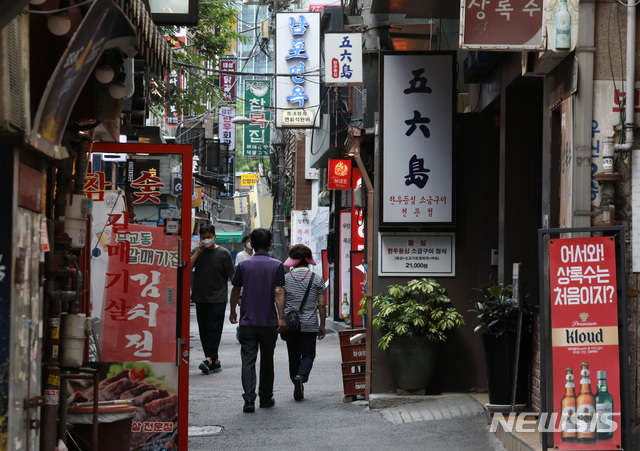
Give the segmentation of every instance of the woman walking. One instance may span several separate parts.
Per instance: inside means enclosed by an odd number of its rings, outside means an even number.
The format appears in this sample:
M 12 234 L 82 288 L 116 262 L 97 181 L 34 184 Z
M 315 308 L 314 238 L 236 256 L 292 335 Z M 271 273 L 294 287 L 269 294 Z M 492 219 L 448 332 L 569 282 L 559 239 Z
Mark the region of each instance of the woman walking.
M 304 398 L 304 385 L 308 380 L 316 354 L 316 339 L 323 339 L 325 335 L 325 320 L 326 316 L 325 293 L 325 288 L 322 278 L 314 274 L 309 265 L 317 265 L 313 259 L 311 250 L 303 244 L 296 244 L 289 249 L 289 257 L 283 265 L 292 267 L 291 271 L 285 275 L 285 291 L 286 297 L 285 314 L 294 310 L 299 312 L 300 324 L 300 332 L 287 337 L 286 341 L 288 350 L 290 378 L 294 385 L 294 398 L 297 402 Z

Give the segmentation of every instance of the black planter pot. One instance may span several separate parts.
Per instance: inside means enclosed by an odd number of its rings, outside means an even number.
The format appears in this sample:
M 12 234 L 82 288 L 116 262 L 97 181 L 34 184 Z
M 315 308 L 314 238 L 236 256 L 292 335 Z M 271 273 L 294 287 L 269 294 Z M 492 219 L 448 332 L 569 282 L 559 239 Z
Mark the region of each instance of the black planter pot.
M 411 391 L 427 389 L 435 370 L 437 354 L 437 344 L 423 337 L 395 337 L 392 342 L 389 348 L 389 354 L 393 372 L 396 382 L 398 388 Z
M 498 337 L 487 334 L 482 335 L 485 354 L 485 360 L 487 371 L 489 403 L 496 405 L 510 405 L 512 401 L 512 394 L 515 368 L 516 338 L 516 333 L 507 333 Z M 517 388 L 515 402 L 517 404 L 528 404 L 529 399 L 528 390 L 530 352 L 528 352 L 528 340 L 522 340 L 519 359 Z

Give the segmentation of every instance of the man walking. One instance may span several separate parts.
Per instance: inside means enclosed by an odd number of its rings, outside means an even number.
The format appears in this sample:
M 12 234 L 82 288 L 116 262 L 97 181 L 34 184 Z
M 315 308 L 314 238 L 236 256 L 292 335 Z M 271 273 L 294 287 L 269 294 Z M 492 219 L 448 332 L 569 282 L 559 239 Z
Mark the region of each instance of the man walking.
M 253 231 L 250 236 L 255 253 L 252 257 L 241 262 L 238 266 L 232 283 L 230 321 L 234 324 L 238 322 L 236 310 L 241 292 L 242 300 L 240 307 L 239 336 L 242 365 L 241 376 L 245 400 L 243 412 L 250 413 L 255 412 L 255 400 L 259 395 L 261 408 L 272 407 L 275 403 L 273 398 L 274 368 L 273 360 L 278 334 L 286 329 L 286 323 L 284 317 L 284 268 L 282 263 L 267 254 L 271 245 L 272 235 L 268 229 L 258 228 Z M 260 377 L 257 397 L 256 395 L 256 362 L 259 349 L 260 353 Z
M 251 244 L 250 236 L 243 236 L 242 243 L 244 249 L 236 255 L 236 266 L 242 261 L 253 256 L 254 251 Z
M 220 344 L 225 316 L 226 305 L 228 297 L 228 280 L 232 280 L 234 273 L 233 261 L 229 250 L 215 244 L 215 227 L 210 224 L 204 224 L 199 229 L 200 241 L 191 257 L 191 267 L 194 272 L 191 299 L 195 304 L 200 338 L 206 358 L 199 366 L 203 374 L 222 371 L 222 366 L 218 358 L 218 349 Z

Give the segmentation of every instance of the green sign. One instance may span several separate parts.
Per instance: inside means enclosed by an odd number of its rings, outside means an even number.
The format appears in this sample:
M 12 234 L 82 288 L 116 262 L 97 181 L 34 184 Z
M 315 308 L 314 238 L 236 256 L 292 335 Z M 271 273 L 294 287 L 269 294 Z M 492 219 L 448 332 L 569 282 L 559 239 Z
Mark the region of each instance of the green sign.
M 244 109 L 245 115 L 253 121 L 252 123 L 244 126 L 243 142 L 244 156 L 268 156 L 270 151 L 271 89 L 271 80 L 245 80 L 244 95 L 245 102 Z

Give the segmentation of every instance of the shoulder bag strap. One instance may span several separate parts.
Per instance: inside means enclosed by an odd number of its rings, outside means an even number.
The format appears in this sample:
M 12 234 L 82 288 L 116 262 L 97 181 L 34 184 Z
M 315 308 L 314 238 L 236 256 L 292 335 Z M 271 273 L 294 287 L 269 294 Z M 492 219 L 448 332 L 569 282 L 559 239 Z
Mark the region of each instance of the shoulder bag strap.
M 315 276 L 315 272 L 311 272 L 311 275 L 310 280 L 305 293 L 299 309 L 299 311 L 302 311 L 304 305 L 308 297 L 309 291 Z

